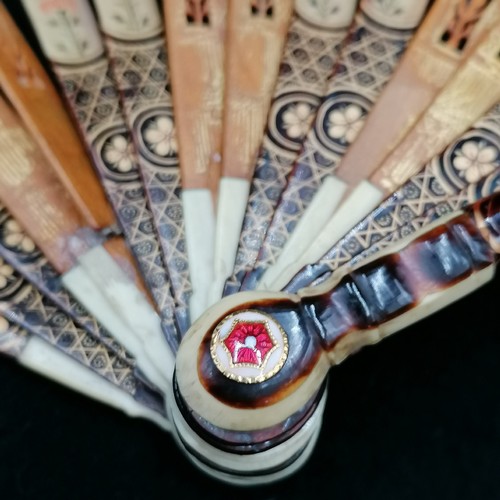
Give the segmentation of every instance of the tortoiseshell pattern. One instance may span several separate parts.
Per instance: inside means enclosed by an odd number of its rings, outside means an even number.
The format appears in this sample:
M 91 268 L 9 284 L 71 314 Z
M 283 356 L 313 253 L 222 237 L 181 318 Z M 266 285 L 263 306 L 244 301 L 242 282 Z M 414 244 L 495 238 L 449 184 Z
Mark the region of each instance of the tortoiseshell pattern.
M 295 13 L 290 26 L 278 77 L 271 103 L 267 126 L 256 163 L 248 202 L 239 242 L 233 274 L 226 282 L 224 296 L 238 291 L 243 274 L 252 268 L 281 193 L 286 185 L 286 180 L 324 92 L 327 78 L 331 74 L 341 45 L 347 33 L 347 29 L 333 29 L 327 30 L 311 25 Z
M 318 289 L 313 289 L 300 296 L 246 295 L 239 305 L 233 303 L 232 307 L 210 318 L 216 324 L 233 314 L 249 310 L 268 315 L 279 324 L 288 338 L 289 356 L 295 363 L 286 363 L 281 370 L 270 379 L 258 384 L 239 383 L 229 379 L 213 366 L 210 356 L 210 341 L 213 331 L 209 324 L 197 332 L 197 356 L 193 357 L 200 384 L 193 404 L 203 411 L 208 411 L 199 404 L 205 394 L 217 401 L 218 413 L 222 413 L 220 403 L 230 412 L 244 408 L 255 410 L 253 417 L 258 420 L 262 409 L 267 411 L 275 404 L 276 419 L 288 417 L 295 400 L 288 405 L 283 404 L 292 393 L 298 393 L 305 384 L 309 388 L 299 395 L 305 403 L 320 387 L 330 367 L 365 345 L 372 344 L 403 328 L 404 320 L 399 327 L 390 321 L 416 309 L 436 293 L 446 291 L 496 264 L 500 254 L 500 192 L 468 207 L 465 212 L 413 239 L 408 240 L 398 250 L 345 272 L 341 277 Z M 187 398 L 181 391 L 189 377 L 179 371 L 176 376 L 181 396 Z M 407 325 L 419 320 L 418 313 L 406 316 Z M 438 308 L 447 302 L 436 299 Z M 214 417 L 210 423 L 214 426 L 220 425 Z M 432 301 L 426 305 L 432 309 Z M 197 407 L 190 409 L 197 413 Z
M 307 266 L 292 279 L 285 289 L 291 291 L 322 281 L 332 272 L 345 265 L 359 262 L 364 258 L 390 246 L 400 239 L 443 217 L 460 210 L 472 203 L 500 190 L 500 104 L 498 104 L 472 128 L 453 143 L 441 154 L 432 159 L 418 174 L 413 177 L 375 209 L 371 214 L 358 224 L 336 244 L 315 264 Z
M 60 276 L 33 242 L 23 231 L 15 219 L 10 216 L 5 208 L 0 206 L 0 255 L 5 261 L 55 303 L 59 308 L 111 350 L 121 359 L 131 366 L 135 366 L 135 360 L 129 352 L 118 342 L 96 321 L 95 317 L 88 313 L 66 290 L 61 284 Z
M 165 38 L 163 34 L 144 40 L 125 41 L 106 35 L 105 42 L 111 57 L 113 74 L 121 95 L 121 100 L 127 122 L 139 156 L 139 167 L 146 193 L 152 212 L 176 304 L 176 315 L 181 334 L 185 333 L 189 326 L 188 303 L 192 291 L 185 242 L 185 233 L 181 194 L 181 178 L 177 153 L 178 150 L 171 97 L 169 90 L 169 72 L 167 59 Z
M 353 30 L 341 51 L 335 71 L 329 79 L 328 87 L 319 107 L 312 125 L 304 141 L 265 237 L 255 265 L 255 273 L 259 276 L 276 261 L 289 237 L 327 175 L 332 174 L 342 159 L 349 146 L 354 142 L 377 98 L 387 83 L 413 35 L 414 30 L 397 30 L 390 26 L 379 25 L 362 12 L 359 12 L 355 19 Z M 241 290 L 251 289 L 254 284 L 249 276 L 243 280 Z

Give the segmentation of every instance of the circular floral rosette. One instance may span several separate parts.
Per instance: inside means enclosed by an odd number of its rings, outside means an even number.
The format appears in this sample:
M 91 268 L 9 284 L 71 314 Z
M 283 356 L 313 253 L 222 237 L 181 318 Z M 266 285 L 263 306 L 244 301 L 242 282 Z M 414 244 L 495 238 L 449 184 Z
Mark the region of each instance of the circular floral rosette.
M 121 183 L 135 181 L 139 179 L 139 172 L 137 167 L 134 148 L 128 130 L 123 126 L 120 126 L 107 130 L 97 137 L 94 142 L 95 148 L 101 160 L 101 164 L 104 170 L 103 173 L 106 178 Z
M 257 383 L 265 381 L 277 373 L 285 363 L 288 353 L 288 342 L 286 334 L 278 323 L 268 315 L 252 310 L 245 310 L 226 317 L 217 325 L 212 336 L 211 345 L 211 357 L 218 369 L 229 379 L 244 383 Z
M 11 218 L 7 218 L 2 222 L 0 224 L 0 244 L 8 250 L 13 252 L 25 262 L 30 262 L 39 258 L 40 252 L 35 245 L 34 241 L 28 236 L 17 222 L 17 221 Z
M 279 148 L 281 153 L 285 155 L 293 153 L 293 157 L 299 150 L 301 144 L 310 128 L 318 105 L 320 101 L 319 96 L 309 93 L 297 91 L 283 94 L 274 100 L 270 109 L 269 118 L 269 127 L 267 133 L 270 140 Z
M 142 113 L 136 118 L 134 125 L 134 130 L 139 130 L 138 141 L 141 155 L 154 165 L 166 167 L 178 167 L 178 145 L 175 126 L 173 118 L 173 108 L 165 107 L 148 110 Z
M 493 193 L 500 192 L 500 169 L 496 169 L 493 173 L 488 176 L 480 181 L 479 183 L 471 185 L 469 188 L 468 199 L 472 201 L 478 200 L 484 198 L 493 194 Z
M 14 268 L 10 265 L 0 256 L 0 301 L 4 301 L 14 296 L 18 292 L 21 287 L 23 282 L 22 277 L 15 272 Z
M 468 185 L 475 184 L 494 172 L 500 167 L 500 142 L 498 136 L 485 130 L 479 131 L 471 131 L 463 136 L 452 147 L 447 149 L 441 158 L 437 173 L 443 183 L 449 186 L 454 190 L 458 190 L 462 189 Z
M 358 94 L 346 91 L 342 91 L 331 94 L 320 106 L 315 122 L 314 132 L 320 146 L 326 149 L 326 152 L 334 152 L 343 155 L 347 149 L 355 140 L 363 126 L 368 110 L 372 108 L 372 103 L 366 98 Z

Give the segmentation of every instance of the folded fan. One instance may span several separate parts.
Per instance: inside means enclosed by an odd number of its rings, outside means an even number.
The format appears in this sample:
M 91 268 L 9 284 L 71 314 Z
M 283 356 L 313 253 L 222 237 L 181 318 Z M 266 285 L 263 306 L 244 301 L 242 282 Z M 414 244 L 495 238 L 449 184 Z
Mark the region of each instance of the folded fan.
M 316 418 L 319 418 L 316 416 L 320 415 L 321 412 L 315 412 Z M 258 459 L 260 459 L 258 454 L 256 454 L 255 458 Z M 249 458 L 249 462 L 248 462 L 249 464 L 252 460 L 253 459 Z M 209 318 L 210 314 L 209 311 L 207 314 Z M 311 426 L 317 429 L 317 425 L 315 426 Z M 231 480 L 230 476 L 228 479 L 226 476 L 226 479 Z M 277 476 L 271 476 L 271 478 L 275 477 Z M 304 445 L 304 442 L 302 442 L 302 445 Z M 175 411 L 175 408 L 174 409 Z M 310 447 L 309 448 L 310 450 Z M 195 461 L 196 463 L 196 460 Z M 279 477 L 279 474 L 278 475 Z

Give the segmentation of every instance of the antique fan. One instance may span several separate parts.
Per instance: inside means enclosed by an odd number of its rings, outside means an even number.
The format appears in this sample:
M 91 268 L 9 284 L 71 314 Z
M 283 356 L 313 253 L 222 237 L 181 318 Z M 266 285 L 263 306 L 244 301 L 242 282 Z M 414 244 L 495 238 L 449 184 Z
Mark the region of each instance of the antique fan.
M 494 267 L 499 249 L 498 199 L 500 132 L 500 42 L 498 2 L 449 0 L 411 2 L 370 0 L 360 2 L 310 1 L 164 1 L 162 13 L 157 2 L 24 0 L 24 10 L 7 2 L 2 10 L 1 119 L 2 283 L 2 348 L 27 366 L 128 414 L 143 417 L 169 431 L 194 464 L 215 478 L 240 485 L 270 484 L 297 472 L 313 452 L 327 399 L 336 393 L 325 382 L 328 368 L 364 346 L 373 343 L 422 319 L 429 329 L 439 318 L 467 336 L 446 310 L 426 320 L 426 316 L 486 284 L 467 300 L 495 296 Z M 33 31 L 29 40 L 45 66 L 40 66 L 17 27 L 25 14 Z

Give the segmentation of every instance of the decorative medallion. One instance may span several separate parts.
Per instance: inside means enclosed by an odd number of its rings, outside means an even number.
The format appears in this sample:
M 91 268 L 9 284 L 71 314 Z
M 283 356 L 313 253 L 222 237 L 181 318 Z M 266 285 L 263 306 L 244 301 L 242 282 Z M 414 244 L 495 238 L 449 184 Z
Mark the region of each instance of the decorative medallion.
M 137 159 L 135 155 L 135 150 L 128 131 L 123 124 L 106 130 L 95 140 L 95 147 L 100 157 L 100 164 L 104 166 L 103 173 L 107 179 L 117 182 L 131 182 L 139 179 L 139 174 L 137 164 Z
M 268 137 L 279 149 L 281 154 L 285 154 L 298 151 L 312 123 L 315 113 L 320 101 L 320 97 L 311 93 L 292 91 L 283 94 L 276 98 L 271 106 L 269 116 Z
M 288 351 L 288 340 L 286 334 L 280 325 L 272 317 L 257 311 L 247 310 L 225 317 L 217 326 L 212 335 L 210 355 L 218 369 L 228 378 L 243 383 L 260 383 L 275 375 L 282 367 L 287 359 Z

